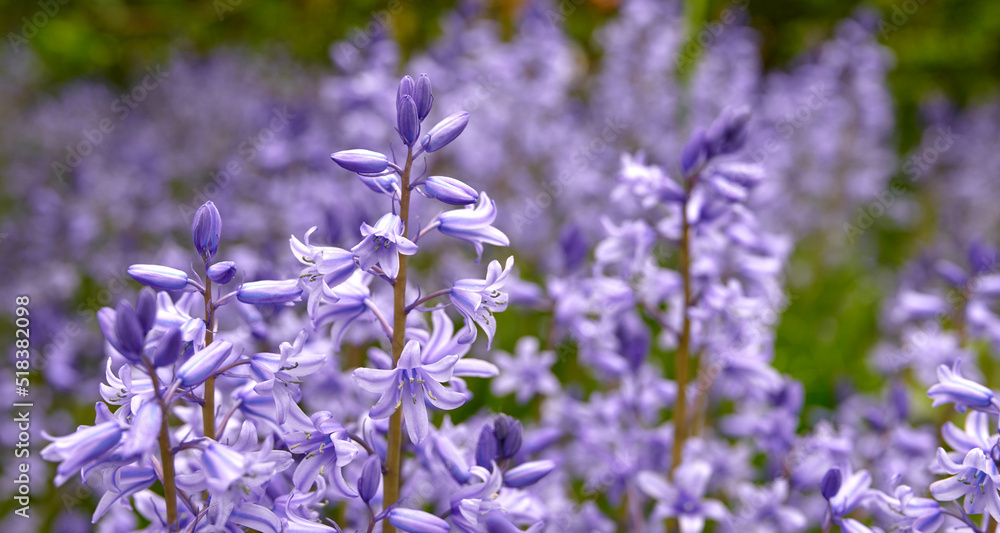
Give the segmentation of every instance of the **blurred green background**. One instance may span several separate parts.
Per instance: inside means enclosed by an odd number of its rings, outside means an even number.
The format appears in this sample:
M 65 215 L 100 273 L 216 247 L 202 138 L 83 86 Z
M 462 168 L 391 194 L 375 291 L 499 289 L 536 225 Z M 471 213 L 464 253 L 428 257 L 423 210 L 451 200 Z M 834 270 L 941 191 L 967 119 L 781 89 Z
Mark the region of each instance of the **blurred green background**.
M 7 45 L 31 47 L 43 61 L 45 85 L 53 89 L 82 76 L 124 84 L 146 65 L 165 61 L 176 51 L 204 53 L 220 47 L 242 47 L 271 52 L 278 50 L 315 69 L 329 68 L 328 47 L 390 6 L 390 2 L 317 0 L 281 1 L 246 0 L 152 1 L 92 0 L 0 0 Z M 880 15 L 880 41 L 895 53 L 897 64 L 889 79 L 896 103 L 898 149 L 904 155 L 920 138 L 919 105 L 940 95 L 962 106 L 996 94 L 1000 69 L 1000 1 L 880 0 L 865 3 L 840 0 L 750 0 L 751 24 L 760 32 L 765 67 L 780 68 L 829 37 L 838 21 L 865 5 Z M 822 242 L 808 241 L 797 249 L 792 262 L 810 275 L 790 278 L 791 305 L 782 318 L 777 347 L 777 367 L 803 381 L 811 404 L 833 405 L 837 376 L 853 378 L 863 389 L 877 384 L 860 362 L 877 340 L 879 307 L 891 286 L 884 273 L 896 271 L 927 239 L 931 228 L 904 230 L 880 223 L 850 255 L 832 263 L 825 258 Z M 392 0 L 400 11 L 391 18 L 393 35 L 408 50 L 419 50 L 441 33 L 440 16 L 454 8 L 457 2 L 440 0 Z M 594 57 L 599 53 L 591 41 L 592 33 L 617 12 L 616 0 L 562 0 L 573 12 L 566 20 L 568 32 Z M 713 19 L 729 2 L 701 0 L 684 4 L 691 28 Z M 518 0 L 496 0 L 489 9 L 507 28 L 522 6 Z M 40 10 L 59 11 L 36 27 Z M 516 321 L 528 318 L 511 314 L 500 321 Z M 511 330 L 510 346 L 517 337 L 516 327 Z M 22 42 L 16 35 L 33 35 Z

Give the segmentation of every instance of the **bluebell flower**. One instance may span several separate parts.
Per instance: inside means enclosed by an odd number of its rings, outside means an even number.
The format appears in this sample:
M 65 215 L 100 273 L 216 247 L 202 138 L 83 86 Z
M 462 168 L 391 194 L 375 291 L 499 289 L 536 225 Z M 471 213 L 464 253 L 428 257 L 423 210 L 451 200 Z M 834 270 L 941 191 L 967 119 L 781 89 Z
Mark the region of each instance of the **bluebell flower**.
M 994 392 L 987 387 L 961 376 L 959 369 L 960 361 L 956 361 L 953 368 L 943 365 L 938 366 L 937 374 L 939 382 L 928 389 L 927 395 L 934 400 L 932 406 L 936 407 L 947 403 L 954 403 L 957 411 L 964 412 L 968 408 L 988 410 L 995 413 L 996 409 L 993 405 Z
M 361 232 L 364 237 L 361 242 L 351 250 L 357 256 L 362 270 L 369 271 L 377 264 L 389 279 L 395 279 L 399 270 L 399 254 L 412 255 L 417 252 L 417 245 L 403 235 L 404 230 L 403 223 L 399 216 L 388 212 L 380 218 L 373 227 L 363 222 Z
M 453 442 L 445 436 L 439 434 L 434 437 L 434 450 L 436 454 L 446 466 L 453 477 L 456 481 L 463 484 L 467 482 L 471 476 L 469 464 L 455 446 Z
M 657 502 L 653 515 L 658 518 L 677 518 L 681 533 L 701 533 L 708 518 L 717 521 L 723 520 L 730 514 L 720 501 L 704 497 L 712 469 L 708 463 L 701 461 L 690 461 L 680 465 L 674 470 L 673 483 L 659 475 L 645 471 L 639 472 L 636 479 L 638 487 Z
M 327 291 L 323 300 L 311 314 L 312 323 L 315 330 L 332 323 L 331 337 L 335 350 L 339 350 L 343 337 L 349 325 L 362 316 L 371 316 L 371 312 L 368 306 L 371 301 L 371 291 L 369 287 L 373 276 L 357 269 L 346 282 L 338 286 L 336 294 L 331 291 Z
M 256 305 L 278 305 L 293 302 L 299 299 L 303 291 L 297 280 L 263 280 L 243 284 L 237 291 L 237 299 L 244 303 Z
M 434 126 L 423 138 L 421 142 L 422 149 L 428 153 L 434 152 L 442 148 L 452 142 L 463 132 L 469 121 L 469 114 L 466 112 L 458 112 L 447 117 Z
M 193 290 L 189 285 L 189 280 L 187 274 L 180 270 L 160 265 L 136 264 L 128 268 L 127 273 L 134 279 L 140 283 L 159 291 Z
M 363 368 L 356 369 L 353 374 L 355 380 L 362 389 L 382 395 L 369 412 L 370 417 L 377 420 L 389 417 L 401 404 L 408 433 L 412 442 L 419 443 L 425 438 L 428 432 L 428 417 L 424 397 L 437 408 L 445 410 L 455 409 L 465 403 L 466 397 L 462 394 L 445 387 L 442 383 L 451 379 L 457 356 L 448 356 L 432 364 L 426 365 L 421 363 L 419 343 L 411 340 L 407 342 L 394 370 Z
M 422 182 L 423 190 L 426 196 L 433 198 L 450 205 L 466 205 L 473 204 L 478 200 L 479 195 L 473 188 L 458 180 L 453 178 L 442 176 L 431 176 Z
M 91 468 L 109 456 L 111 451 L 121 442 L 124 432 L 122 426 L 117 420 L 110 420 L 91 426 L 81 426 L 72 434 L 62 437 L 52 437 L 43 431 L 43 436 L 52 442 L 41 451 L 42 458 L 46 460 L 60 463 L 57 469 L 57 474 L 54 482 L 56 486 L 61 486 L 72 474 L 80 472 L 84 469 Z
M 144 344 L 145 332 L 132 304 L 126 300 L 122 300 L 116 308 L 115 313 L 115 338 L 117 342 L 117 348 L 121 354 L 134 363 L 139 361 L 144 351 Z
M 540 460 L 527 462 L 510 469 L 504 475 L 504 485 L 515 488 L 522 488 L 536 483 L 551 472 L 556 468 L 556 463 L 551 460 Z
M 482 280 L 474 279 L 465 279 L 457 281 L 451 290 L 450 298 L 456 309 L 466 320 L 466 333 L 459 340 L 465 344 L 474 341 L 477 333 L 476 325 L 483 329 L 488 339 L 488 348 L 491 344 L 496 330 L 496 324 L 492 313 L 505 311 L 508 300 L 507 293 L 501 291 L 509 275 L 514 262 L 513 257 L 508 257 L 504 269 L 496 259 L 489 264 L 486 278 Z
M 491 225 L 495 220 L 497 213 L 495 202 L 483 191 L 474 205 L 468 205 L 463 209 L 454 210 L 443 213 L 437 217 L 438 229 L 441 233 L 466 241 L 474 245 L 477 253 L 477 264 L 481 258 L 483 250 L 483 244 L 488 244 L 496 246 L 509 246 L 509 239 L 503 232 Z
M 388 521 L 397 528 L 408 533 L 445 533 L 450 530 L 450 526 L 442 519 L 432 514 L 423 511 L 401 508 L 396 508 L 388 513 Z
M 232 280 L 237 271 L 235 263 L 232 261 L 221 261 L 207 267 L 206 276 L 214 282 L 223 285 Z
M 386 171 L 389 167 L 389 162 L 388 157 L 383 154 L 369 150 L 359 149 L 353 149 L 351 150 L 340 151 L 331 155 L 332 160 L 346 170 L 360 174 L 367 175 L 376 175 Z
M 196 250 L 207 264 L 216 255 L 221 238 L 221 230 L 222 222 L 220 214 L 213 202 L 209 201 L 199 207 L 194 216 L 191 229 L 192 237 Z
M 324 477 L 332 482 L 335 489 L 342 497 L 354 498 L 359 494 L 344 480 L 342 469 L 353 461 L 359 453 L 359 448 L 350 438 L 347 431 L 329 412 L 321 411 L 310 416 L 312 426 L 307 429 L 284 433 L 283 438 L 293 454 L 304 455 L 292 475 L 292 481 L 296 489 L 302 492 L 308 492 L 316 482 L 318 477 Z
M 151 487 L 157 480 L 156 471 L 150 466 L 142 466 L 134 464 L 124 466 L 113 471 L 107 491 L 101 498 L 92 516 L 92 523 L 96 524 L 100 518 L 104 516 L 112 506 L 122 500 Z
M 402 140 L 407 146 L 411 146 L 415 143 L 419 136 L 420 126 L 416 104 L 411 96 L 407 94 L 402 97 L 397 106 L 397 129 Z
M 128 432 L 122 442 L 121 452 L 125 457 L 138 458 L 145 456 L 153 452 L 156 447 L 164 412 L 156 401 L 147 401 L 142 404 L 132 418 Z
M 432 92 L 432 88 L 430 80 L 427 74 L 422 74 L 417 78 L 413 91 L 411 95 L 413 98 L 417 108 L 419 121 L 423 121 L 427 117 L 432 107 L 434 99 Z
M 842 527 L 848 515 L 861 505 L 872 494 L 869 490 L 872 482 L 871 474 L 866 469 L 845 475 L 841 473 L 842 481 L 838 491 L 829 498 L 829 506 L 831 517 L 835 523 L 840 523 Z
M 980 449 L 972 449 L 965 456 L 961 464 L 955 462 L 939 447 L 937 455 L 937 464 L 946 472 L 953 475 L 930 484 L 930 492 L 938 501 L 953 501 L 964 497 L 964 509 L 967 514 L 979 514 L 986 511 L 996 520 L 1000 520 L 1000 493 L 997 488 L 1000 484 L 1000 473 L 995 462 Z
M 376 495 L 382 479 L 382 464 L 378 455 L 372 454 L 366 460 L 357 483 L 357 491 L 359 496 L 365 503 L 369 503 Z
M 233 343 L 226 341 L 218 340 L 199 350 L 183 363 L 177 371 L 176 376 L 182 386 L 187 387 L 196 387 L 214 375 L 216 371 L 230 356 L 233 350 Z
M 743 107 L 736 109 L 727 108 L 714 120 L 705 133 L 705 140 L 709 158 L 719 155 L 724 155 L 736 152 L 745 145 L 747 137 L 747 127 L 750 117 L 749 108 Z
M 691 135 L 683 147 L 681 153 L 680 161 L 682 170 L 686 177 L 694 170 L 706 162 L 708 151 L 708 147 L 705 140 L 705 133 L 701 128 L 697 128 Z

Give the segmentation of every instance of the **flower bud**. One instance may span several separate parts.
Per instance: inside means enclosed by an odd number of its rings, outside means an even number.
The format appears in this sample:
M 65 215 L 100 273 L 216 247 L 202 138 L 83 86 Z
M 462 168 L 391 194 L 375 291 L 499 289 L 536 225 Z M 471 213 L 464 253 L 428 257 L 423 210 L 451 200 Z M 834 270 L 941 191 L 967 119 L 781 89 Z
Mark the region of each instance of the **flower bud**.
M 206 263 L 212 259 L 216 254 L 221 237 L 221 217 L 213 202 L 209 201 L 197 209 L 192 225 L 192 236 L 194 244 L 200 256 L 204 259 Z
M 401 180 L 399 176 L 393 172 L 389 174 L 371 175 L 358 174 L 358 177 L 362 183 L 374 192 L 392 195 L 401 188 Z
M 377 174 L 385 171 L 389 166 L 388 158 L 383 154 L 369 150 L 359 149 L 354 149 L 350 150 L 340 151 L 331 155 L 332 160 L 343 168 L 352 172 L 363 174 Z
M 522 442 L 522 435 L 523 431 L 521 422 L 505 414 L 500 414 L 494 422 L 494 432 L 498 445 L 498 453 L 500 461 L 512 458 L 520 449 Z
M 478 442 L 476 453 L 476 459 L 477 465 L 487 469 L 492 469 L 493 463 L 498 457 L 498 443 L 492 427 L 488 425 L 481 430 Z
M 469 115 L 467 112 L 461 112 L 448 116 L 432 128 L 423 138 L 422 145 L 426 152 L 430 153 L 438 150 L 447 145 L 459 136 L 464 130 L 468 123 Z
M 139 293 L 136 306 L 136 312 L 143 330 L 144 334 L 149 332 L 155 324 L 157 311 L 157 306 L 155 293 L 145 286 Z
M 707 155 L 708 148 L 705 142 L 705 133 L 701 128 L 697 128 L 692 134 L 682 149 L 681 154 L 681 167 L 685 176 L 689 176 L 693 170 L 705 162 Z
M 541 460 L 525 463 L 513 468 L 506 472 L 504 476 L 504 484 L 509 487 L 520 488 L 534 484 L 556 468 L 556 463 L 550 460 Z
M 736 110 L 725 109 L 709 127 L 705 134 L 705 140 L 708 150 L 707 154 L 709 158 L 719 155 L 729 154 L 738 151 L 744 146 L 747 136 L 747 127 L 750 117 L 749 109 L 744 107 Z
M 232 280 L 236 273 L 235 263 L 231 261 L 223 261 L 209 266 L 206 273 L 208 278 L 219 284 L 225 284 Z
M 169 329 L 157 342 L 153 352 L 153 364 L 157 367 L 168 366 L 174 363 L 178 358 L 183 347 L 183 337 L 180 328 L 175 327 Z
M 128 268 L 127 273 L 138 282 L 159 291 L 173 291 L 186 289 L 188 285 L 188 276 L 181 270 L 159 265 L 135 264 Z
M 420 124 L 415 103 L 411 96 L 405 95 L 397 107 L 397 128 L 401 138 L 407 146 L 412 146 L 417 139 L 419 134 Z
M 230 355 L 234 344 L 227 341 L 216 341 L 194 354 L 180 366 L 177 373 L 183 387 L 193 387 L 202 383 L 212 376 L 218 368 Z
M 820 484 L 821 495 L 828 500 L 839 492 L 842 482 L 842 473 L 840 469 L 836 467 L 832 467 L 824 475 Z
M 266 280 L 242 284 L 237 293 L 238 300 L 244 303 L 259 305 L 270 305 L 282 304 L 298 300 L 302 292 L 297 280 Z
M 378 456 L 373 454 L 369 456 L 365 463 L 360 477 L 357 483 L 358 494 L 365 503 L 369 503 L 376 495 L 381 479 L 381 462 Z
M 122 354 L 128 359 L 133 362 L 139 361 L 143 352 L 144 334 L 141 324 L 135 310 L 130 302 L 126 300 L 122 300 L 118 305 L 116 309 L 115 322 L 115 332 Z
M 438 456 L 447 467 L 455 480 L 463 484 L 467 482 L 471 476 L 468 464 L 453 444 L 448 438 L 438 435 L 435 439 L 435 450 Z
M 430 112 L 434 99 L 433 97 L 431 83 L 427 74 L 421 74 L 416 81 L 416 86 L 412 95 L 417 108 L 418 116 L 420 121 L 424 120 Z
M 444 203 L 451 205 L 465 205 L 474 204 L 479 198 L 477 191 L 459 180 L 443 176 L 432 176 L 423 181 L 424 189 L 428 196 L 435 198 Z
M 411 76 L 407 75 L 402 77 L 397 89 L 396 102 L 397 109 L 405 96 L 412 96 L 414 93 L 416 84 Z
M 450 529 L 449 524 L 442 519 L 432 514 L 422 511 L 400 508 L 396 508 L 388 513 L 388 520 L 392 525 L 401 530 L 410 533 L 447 533 Z

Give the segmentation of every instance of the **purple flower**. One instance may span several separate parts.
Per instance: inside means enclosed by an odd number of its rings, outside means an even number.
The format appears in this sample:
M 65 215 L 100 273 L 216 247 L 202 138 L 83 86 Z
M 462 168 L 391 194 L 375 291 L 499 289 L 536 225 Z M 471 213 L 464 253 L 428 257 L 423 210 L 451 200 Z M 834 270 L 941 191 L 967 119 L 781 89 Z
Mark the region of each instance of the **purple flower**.
M 159 265 L 140 264 L 130 265 L 127 271 L 130 276 L 140 283 L 159 291 L 174 291 L 187 289 L 189 281 L 188 276 L 181 270 Z
M 403 236 L 404 229 L 402 220 L 395 214 L 387 213 L 380 218 L 373 227 L 363 222 L 361 232 L 364 237 L 362 241 L 351 250 L 358 258 L 361 270 L 368 271 L 377 264 L 389 279 L 395 279 L 399 270 L 399 254 L 412 255 L 417 252 L 417 245 Z
M 123 437 L 123 429 L 117 420 L 111 420 L 91 426 L 81 426 L 75 433 L 62 437 L 53 437 L 43 432 L 43 436 L 53 442 L 40 451 L 42 458 L 49 461 L 60 462 L 55 480 L 55 485 L 60 486 L 74 473 L 95 465 L 108 456 L 109 452 L 117 446 Z
M 939 448 L 937 455 L 937 464 L 952 476 L 935 482 L 930 485 L 930 490 L 935 499 L 942 501 L 953 501 L 965 496 L 964 507 L 967 514 L 979 514 L 987 510 L 994 520 L 1000 520 L 1000 493 L 998 489 L 1000 478 L 996 463 L 979 448 L 969 450 L 961 464 L 956 463 L 950 459 L 943 449 Z
M 410 533 L 445 533 L 449 531 L 450 527 L 447 522 L 440 518 L 427 512 L 402 508 L 396 508 L 389 512 L 388 517 L 389 522 L 398 529 Z
M 416 81 L 412 96 L 416 104 L 419 120 L 422 121 L 427 117 L 432 107 L 434 99 L 432 92 L 432 88 L 430 80 L 427 74 L 421 74 Z
M 194 244 L 199 254 L 207 264 L 217 252 L 221 237 L 221 227 L 222 223 L 220 214 L 213 202 L 208 201 L 197 210 L 193 219 L 191 231 Z
M 217 283 L 223 285 L 232 280 L 236 273 L 236 264 L 232 261 L 222 261 L 208 266 L 206 274 L 208 278 Z
M 477 263 L 481 259 L 484 243 L 496 246 L 509 246 L 509 239 L 503 232 L 496 228 L 491 226 L 496 217 L 497 213 L 495 202 L 483 191 L 474 205 L 467 205 L 465 209 L 452 210 L 441 214 L 437 218 L 439 232 L 466 241 L 474 245 L 477 252 Z
M 211 377 L 224 361 L 232 354 L 233 344 L 227 341 L 216 341 L 208 346 L 196 352 L 178 368 L 176 375 L 183 387 L 193 387 L 201 384 Z
M 689 461 L 678 466 L 674 472 L 674 483 L 669 482 L 661 476 L 645 471 L 638 473 L 637 482 L 640 489 L 658 502 L 653 515 L 659 518 L 677 518 L 681 533 L 699 533 L 703 530 L 706 519 L 720 521 L 728 517 L 728 512 L 723 504 L 717 500 L 703 498 L 712 469 L 710 465 L 702 461 Z
M 559 382 L 550 370 L 556 359 L 554 351 L 539 351 L 539 341 L 533 337 L 522 337 L 515 346 L 515 353 L 513 357 L 505 352 L 498 351 L 495 356 L 495 361 L 500 370 L 499 376 L 491 382 L 491 391 L 498 396 L 514 393 L 517 402 L 523 405 L 539 394 L 550 396 L 557 394 L 560 389 Z
M 400 136 L 406 146 L 412 146 L 419 136 L 420 126 L 416 104 L 411 96 L 407 94 L 402 97 L 397 106 L 397 128 Z
M 537 482 L 556 468 L 556 463 L 550 460 L 542 460 L 538 461 L 533 461 L 522 464 L 507 471 L 504 475 L 504 485 L 515 488 L 521 488 L 529 486 Z
M 442 176 L 430 176 L 422 183 L 426 196 L 437 199 L 442 202 L 451 205 L 467 205 L 475 203 L 478 199 L 479 195 L 473 188 L 458 180 L 453 178 Z
M 370 175 L 380 174 L 389 168 L 389 162 L 387 156 L 377 152 L 361 149 L 353 149 L 351 150 L 340 151 L 331 155 L 332 160 L 345 169 L 359 174 Z
M 375 420 L 389 417 L 401 404 L 411 442 L 420 443 L 428 434 L 428 418 L 424 398 L 437 408 L 445 410 L 455 409 L 465 403 L 465 395 L 445 387 L 441 384 L 450 380 L 458 357 L 452 356 L 445 357 L 434 363 L 427 365 L 421 363 L 419 342 L 410 340 L 405 346 L 394 370 L 363 368 L 354 370 L 354 379 L 362 389 L 382 395 L 370 411 L 369 416 Z
M 346 429 L 325 410 L 311 416 L 312 427 L 305 430 L 286 433 L 283 438 L 293 454 L 303 454 L 303 458 L 293 473 L 292 481 L 296 489 L 302 492 L 308 492 L 315 483 L 318 477 L 326 477 L 333 481 L 333 485 L 342 496 L 352 498 L 357 496 L 355 490 L 344 480 L 342 469 L 353 461 L 359 452 L 358 448 L 350 438 Z
M 422 147 L 428 153 L 434 152 L 449 144 L 463 132 L 469 121 L 469 114 L 466 112 L 458 112 L 447 117 L 434 126 L 424 137 L 422 141 Z
M 382 479 L 382 464 L 377 454 L 372 454 L 366 460 L 357 483 L 357 491 L 359 496 L 365 503 L 369 503 L 376 495 Z
M 496 259 L 489 264 L 486 280 L 470 279 L 459 280 L 455 283 L 450 294 L 451 301 L 459 312 L 466 320 L 466 334 L 461 337 L 459 342 L 468 343 L 474 341 L 477 333 L 476 324 L 487 334 L 488 342 L 488 348 L 491 344 L 496 330 L 496 324 L 492 313 L 504 311 L 507 307 L 508 295 L 501 291 L 509 275 L 514 262 L 513 257 L 508 257 L 504 269 Z
M 962 377 L 959 371 L 959 361 L 956 361 L 953 368 L 949 368 L 945 365 L 939 365 L 937 372 L 939 382 L 928 389 L 928 396 L 935 400 L 931 406 L 935 407 L 948 403 L 954 403 L 956 409 L 960 412 L 965 412 L 966 408 L 996 410 L 992 406 L 994 395 L 993 391 L 976 382 Z
M 301 295 L 302 291 L 297 280 L 262 280 L 243 284 L 237 292 L 237 299 L 244 303 L 256 305 L 275 305 L 288 303 L 298 300 Z

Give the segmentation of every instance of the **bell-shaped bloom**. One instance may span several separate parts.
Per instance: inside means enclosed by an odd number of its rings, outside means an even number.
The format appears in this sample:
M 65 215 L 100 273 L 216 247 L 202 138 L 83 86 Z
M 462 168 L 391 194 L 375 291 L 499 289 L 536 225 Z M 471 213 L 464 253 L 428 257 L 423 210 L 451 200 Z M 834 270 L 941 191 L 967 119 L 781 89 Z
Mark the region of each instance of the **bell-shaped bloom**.
M 937 374 L 939 382 L 928 389 L 928 396 L 933 399 L 933 407 L 953 402 L 957 411 L 964 412 L 968 408 L 996 411 L 993 405 L 994 392 L 987 387 L 961 376 L 959 369 L 959 361 L 956 361 L 953 369 L 943 365 L 938 367 Z
M 307 431 L 298 431 L 287 433 L 282 437 L 294 454 L 301 454 L 305 456 L 293 472 L 292 481 L 296 489 L 302 492 L 308 492 L 316 482 L 317 477 L 325 477 L 331 480 L 334 488 L 344 497 L 356 497 L 357 493 L 343 478 L 342 468 L 351 463 L 358 454 L 358 447 L 350 438 L 347 430 L 325 410 L 311 415 L 312 427 Z
M 418 117 L 421 122 L 427 117 L 432 107 L 434 99 L 432 92 L 432 88 L 430 80 L 427 74 L 421 74 L 417 79 L 415 83 L 415 87 L 412 93 L 413 98 L 417 108 Z
M 307 231 L 302 242 L 294 236 L 290 237 L 290 245 L 293 255 L 305 266 L 300 276 L 309 282 L 314 281 L 321 277 L 328 287 L 334 288 L 348 280 L 355 270 L 354 254 L 350 251 L 335 247 L 318 246 L 310 244 L 310 237 L 318 229 L 314 226 Z
M 1000 473 L 995 462 L 984 453 L 982 449 L 977 448 L 968 451 L 961 464 L 954 462 L 940 447 L 937 454 L 938 466 L 953 476 L 933 482 L 930 486 L 931 493 L 938 501 L 953 501 L 964 497 L 964 508 L 967 514 L 980 514 L 986 511 L 996 520 L 1000 520 L 1000 493 L 997 488 L 1000 484 Z
M 676 518 L 680 529 L 681 533 L 701 533 L 708 518 L 718 522 L 728 517 L 728 512 L 723 504 L 717 500 L 703 498 L 712 470 L 710 465 L 702 461 L 689 461 L 678 466 L 674 472 L 674 483 L 669 482 L 661 476 L 650 472 L 639 472 L 636 482 L 642 491 L 657 501 L 653 514 L 654 518 Z
M 345 169 L 360 174 L 366 174 L 370 175 L 379 174 L 385 171 L 389 168 L 389 159 L 383 154 L 369 150 L 359 149 L 353 149 L 351 150 L 340 151 L 331 155 L 332 160 Z
M 96 523 L 116 503 L 152 486 L 157 479 L 155 471 L 152 467 L 133 465 L 127 465 L 113 470 L 110 475 L 105 475 L 106 484 L 108 489 L 102 497 L 96 508 L 92 518 L 92 523 Z
M 207 267 L 207 277 L 216 283 L 223 285 L 232 280 L 237 271 L 235 262 L 231 261 L 221 261 Z
M 447 145 L 459 136 L 463 132 L 469 121 L 469 114 L 466 112 L 458 112 L 447 117 L 434 126 L 424 137 L 422 141 L 422 146 L 425 151 L 429 153 L 435 152 Z
M 218 340 L 196 352 L 186 361 L 180 367 L 177 371 L 176 377 L 180 380 L 181 385 L 185 387 L 193 387 L 199 385 L 212 376 L 220 366 L 232 354 L 233 344 L 227 341 Z
M 130 265 L 127 272 L 130 276 L 138 282 L 159 291 L 171 291 L 184 290 L 189 287 L 189 280 L 187 274 L 181 270 L 159 265 L 140 264 Z
M 445 436 L 438 434 L 434 439 L 434 449 L 437 455 L 445 465 L 455 480 L 462 484 L 467 482 L 471 476 L 469 464 L 455 446 L 453 442 Z
M 505 414 L 499 414 L 493 423 L 494 435 L 497 441 L 497 455 L 499 460 L 505 460 L 513 458 L 521 448 L 523 436 L 523 428 L 521 422 Z
M 476 464 L 480 467 L 490 469 L 495 462 L 499 460 L 499 444 L 494 431 L 493 426 L 488 424 L 482 427 L 477 443 L 476 454 Z
M 430 176 L 422 183 L 425 195 L 450 205 L 466 205 L 473 204 L 478 200 L 479 196 L 475 189 L 456 179 L 443 176 Z
M 495 202 L 483 191 L 474 205 L 468 205 L 463 209 L 452 210 L 439 215 L 437 219 L 439 224 L 438 229 L 441 233 L 466 241 L 474 245 L 477 253 L 477 263 L 481 259 L 484 243 L 496 246 L 509 246 L 509 239 L 503 232 L 491 225 L 496 218 L 497 212 Z
M 276 305 L 288 303 L 298 300 L 303 292 L 297 280 L 262 280 L 243 284 L 237 292 L 237 299 L 244 303 L 256 305 Z
M 132 418 L 132 422 L 128 432 L 122 443 L 122 454 L 127 457 L 141 457 L 153 451 L 157 443 L 163 417 L 163 412 L 159 404 L 154 401 L 146 401 L 142 405 Z
M 489 264 L 486 279 L 482 280 L 474 279 L 465 279 L 457 281 L 451 290 L 450 298 L 455 307 L 466 320 L 466 333 L 460 340 L 465 343 L 475 341 L 477 331 L 475 325 L 479 326 L 487 335 L 489 348 L 492 342 L 496 329 L 496 324 L 492 313 L 504 311 L 507 307 L 508 297 L 507 293 L 501 291 L 509 275 L 514 262 L 513 257 L 508 257 L 504 269 L 496 259 Z
M 221 237 L 221 231 L 222 223 L 220 214 L 213 202 L 209 201 L 200 207 L 195 214 L 192 224 L 192 238 L 197 251 L 207 264 L 217 252 Z
M 395 195 L 399 194 L 401 186 L 401 179 L 392 169 L 378 174 L 358 174 L 359 180 L 367 187 L 374 192 L 389 195 Z
M 368 457 L 365 463 L 357 483 L 357 489 L 359 497 L 366 503 L 369 503 L 375 496 L 380 485 L 382 477 L 382 464 L 380 459 L 377 454 L 373 454 Z
M 397 128 L 400 136 L 406 146 L 412 146 L 416 141 L 419 136 L 420 128 L 420 122 L 416 105 L 413 99 L 410 95 L 404 95 L 397 105 Z
M 403 236 L 404 228 L 403 223 L 399 216 L 388 212 L 380 218 L 373 227 L 363 222 L 361 227 L 362 241 L 351 250 L 358 258 L 361 270 L 368 271 L 377 264 L 385 275 L 394 280 L 399 272 L 399 254 L 412 255 L 417 252 L 417 245 Z
M 447 533 L 450 529 L 449 524 L 444 520 L 432 514 L 423 511 L 401 508 L 396 508 L 388 513 L 388 521 L 398 529 L 410 533 Z
M 61 486 L 72 475 L 100 462 L 119 444 L 123 435 L 123 429 L 118 421 L 110 420 L 91 426 L 81 426 L 75 433 L 62 437 L 52 437 L 43 431 L 43 436 L 53 442 L 40 451 L 42 458 L 46 460 L 59 463 L 55 480 L 55 486 Z
M 504 484 L 509 487 L 520 488 L 528 486 L 537 482 L 547 475 L 556 468 L 556 462 L 549 460 L 540 460 L 525 463 L 517 466 L 507 471 L 504 475 Z
M 153 350 L 152 362 L 154 366 L 159 367 L 172 365 L 178 358 L 184 348 L 183 343 L 183 335 L 181 329 L 176 327 L 171 327 L 157 340 Z
M 861 470 L 848 475 L 842 475 L 842 483 L 837 492 L 829 498 L 830 511 L 834 520 L 839 520 L 845 517 L 860 505 L 869 495 L 869 491 L 872 481 L 870 473 L 865 470 Z
M 445 387 L 442 383 L 450 380 L 458 356 L 447 356 L 432 364 L 424 365 L 421 362 L 419 342 L 411 340 L 406 343 L 395 369 L 390 370 L 366 368 L 359 368 L 354 371 L 354 379 L 362 389 L 382 395 L 370 411 L 369 416 L 375 420 L 388 418 L 401 404 L 409 436 L 412 442 L 419 443 L 425 438 L 428 432 L 428 417 L 424 397 L 436 408 L 447 410 L 455 409 L 465 403 L 466 399 L 465 395 Z
M 360 270 L 356 270 L 348 280 L 337 288 L 336 295 L 326 287 L 323 288 L 325 294 L 322 300 L 315 309 L 310 312 L 313 328 L 318 329 L 328 324 L 334 324 L 330 334 L 335 350 L 339 350 L 343 336 L 350 325 L 356 320 L 364 316 L 371 316 L 370 308 L 371 296 L 369 285 L 374 277 Z

